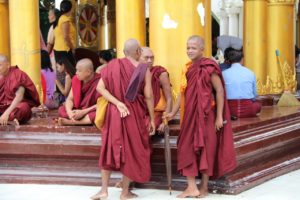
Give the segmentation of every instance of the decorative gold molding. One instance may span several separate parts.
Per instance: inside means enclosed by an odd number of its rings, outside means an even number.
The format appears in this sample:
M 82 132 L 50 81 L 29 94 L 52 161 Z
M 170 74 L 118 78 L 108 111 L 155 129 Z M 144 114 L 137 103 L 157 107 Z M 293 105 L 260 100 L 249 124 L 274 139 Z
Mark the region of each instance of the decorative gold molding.
M 295 0 L 268 0 L 268 3 L 271 4 L 279 4 L 294 5 L 295 4 Z
M 294 92 L 296 88 L 297 84 L 297 82 L 295 79 L 295 72 L 291 66 L 286 62 L 285 61 L 282 67 L 283 77 L 279 75 L 277 76 L 275 81 L 268 75 L 266 79 L 266 83 L 264 85 L 258 78 L 257 83 L 257 91 L 259 95 L 276 94 L 280 94 L 285 91 L 289 91 Z

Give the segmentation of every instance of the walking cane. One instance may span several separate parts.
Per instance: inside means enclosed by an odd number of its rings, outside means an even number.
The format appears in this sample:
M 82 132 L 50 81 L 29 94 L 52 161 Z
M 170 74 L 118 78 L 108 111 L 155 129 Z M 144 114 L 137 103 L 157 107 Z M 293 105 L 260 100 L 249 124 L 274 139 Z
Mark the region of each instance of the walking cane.
M 169 130 L 168 121 L 166 118 L 162 120 L 165 126 L 164 129 L 164 135 L 165 153 L 165 159 L 166 169 L 168 185 L 169 189 L 170 195 L 172 194 L 172 174 L 171 157 L 171 153 L 169 137 Z

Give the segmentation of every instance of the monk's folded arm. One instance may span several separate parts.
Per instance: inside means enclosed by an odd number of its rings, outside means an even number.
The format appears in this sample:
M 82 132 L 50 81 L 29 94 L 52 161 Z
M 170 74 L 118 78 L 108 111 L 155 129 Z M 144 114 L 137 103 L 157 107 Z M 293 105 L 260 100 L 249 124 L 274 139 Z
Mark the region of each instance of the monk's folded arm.
M 96 109 L 96 105 L 94 105 L 92 106 L 81 110 L 84 112 L 84 115 L 88 114 L 89 112 Z
M 111 94 L 106 88 L 104 83 L 102 79 L 102 77 L 98 83 L 96 90 L 108 101 L 115 105 L 116 107 L 117 105 L 120 101 L 112 95 Z
M 16 92 L 15 95 L 15 97 L 10 105 L 5 111 L 4 113 L 8 115 L 12 112 L 23 99 L 24 98 L 25 88 L 22 86 L 20 86 Z
M 151 122 L 152 121 L 154 121 L 154 103 L 153 92 L 151 84 L 151 74 L 149 70 L 148 68 L 145 76 L 145 82 L 144 93 L 145 99 L 149 113 Z
M 165 112 L 167 112 L 167 113 L 171 112 L 172 108 L 172 103 L 173 105 L 172 98 L 171 85 L 168 74 L 167 72 L 164 72 L 160 75 L 159 80 L 160 78 L 160 82 L 162 86 L 163 91 L 166 101 L 166 107 Z

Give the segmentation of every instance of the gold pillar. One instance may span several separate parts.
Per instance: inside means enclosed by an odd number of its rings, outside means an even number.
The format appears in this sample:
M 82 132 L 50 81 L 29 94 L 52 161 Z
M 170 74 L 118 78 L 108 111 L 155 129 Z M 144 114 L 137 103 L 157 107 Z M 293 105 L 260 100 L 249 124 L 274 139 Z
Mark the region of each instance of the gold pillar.
M 145 1 L 143 0 L 116 0 L 116 27 L 117 49 L 117 57 L 123 57 L 123 48 L 124 42 L 128 39 L 133 38 L 138 40 L 141 46 L 144 46 L 145 44 L 146 33 L 145 28 Z
M 151 0 L 149 5 L 150 9 L 150 45 L 155 55 L 155 63 L 163 66 L 167 68 L 170 74 L 170 78 L 173 88 L 177 94 L 179 90 L 181 69 L 189 60 L 186 54 L 186 43 L 189 36 L 194 35 L 199 35 L 204 38 L 205 31 L 204 30 L 204 25 L 201 24 L 201 19 L 197 11 L 197 7 L 201 8 L 201 2 L 204 8 L 204 1 L 200 0 L 179 0 L 175 4 L 173 0 Z M 211 43 L 211 41 L 205 41 L 207 45 Z
M 297 45 L 299 49 L 300 46 L 300 9 L 299 11 L 300 7 L 300 2 L 298 3 L 298 7 L 297 22 L 297 26 L 296 24 L 297 28 Z
M 39 18 L 39 4 L 38 0 L 28 0 L 24 1 L 16 0 L 9 0 L 10 28 L 10 33 L 11 55 L 11 65 L 18 65 L 23 71 L 27 73 L 32 80 L 36 86 L 39 93 L 41 94 L 41 80 L 40 45 L 40 41 Z
M 205 56 L 207 57 L 211 57 L 212 55 L 212 23 L 211 6 L 211 0 L 205 0 L 205 30 L 204 28 L 205 35 L 204 40 L 205 38 Z
M 243 37 L 244 65 L 254 71 L 256 75 L 258 82 L 265 83 L 266 79 L 267 70 L 266 51 L 267 43 L 266 39 L 267 33 L 266 35 L 267 27 L 267 0 L 244 0 L 244 28 Z M 258 85 L 258 89 L 259 93 L 262 93 L 262 85 Z
M 7 56 L 8 58 L 10 55 L 9 36 L 9 18 L 8 5 L 8 1 L 6 0 L 0 0 L 0 54 L 3 54 Z
M 267 73 L 270 78 L 272 89 L 271 94 L 278 94 L 284 91 L 284 84 L 280 66 L 284 66 L 286 71 L 283 73 L 286 75 L 290 75 L 291 73 L 295 73 L 294 35 L 294 0 L 268 0 L 268 10 L 267 37 L 268 41 L 267 42 L 268 46 L 267 51 Z M 279 63 L 275 53 L 278 49 L 280 54 L 279 59 L 281 65 Z M 295 80 L 295 76 L 291 77 Z M 287 65 L 283 65 L 286 63 Z
M 99 36 L 100 34 L 99 41 L 99 46 L 98 44 L 99 49 L 105 49 L 116 48 L 116 24 L 115 5 L 115 0 L 111 0 L 107 1 L 101 0 L 100 3 L 100 27 Z

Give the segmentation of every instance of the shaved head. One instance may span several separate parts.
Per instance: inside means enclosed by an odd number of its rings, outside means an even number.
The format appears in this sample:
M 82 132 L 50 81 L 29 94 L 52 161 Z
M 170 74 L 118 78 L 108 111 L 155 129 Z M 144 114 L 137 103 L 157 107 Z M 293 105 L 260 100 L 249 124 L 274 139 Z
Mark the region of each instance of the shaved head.
M 187 54 L 189 58 L 190 58 L 192 62 L 194 62 L 202 58 L 204 53 L 204 42 L 203 38 L 197 35 L 192 35 L 194 36 L 189 37 L 187 41 Z
M 76 74 L 78 79 L 84 82 L 86 82 L 92 79 L 94 75 L 94 69 L 93 64 L 91 60 L 87 58 L 85 58 L 80 60 L 79 60 L 76 65 Z
M 129 39 L 124 43 L 124 47 L 123 51 L 126 57 L 130 57 L 136 60 L 138 60 L 140 56 L 140 46 L 139 42 L 135 39 Z
M 204 48 L 205 42 L 204 44 L 204 39 L 201 37 L 197 35 L 192 35 L 194 36 L 190 36 L 188 39 L 188 41 L 194 41 L 198 44 L 200 48 Z
M 145 63 L 149 65 L 151 67 L 153 66 L 154 60 L 154 55 L 152 51 L 149 47 L 142 47 L 142 52 L 139 60 L 141 63 Z
M 87 58 L 83 58 L 85 59 L 82 59 L 78 61 L 76 66 L 80 66 L 84 69 L 85 69 L 89 70 L 94 71 L 94 69 L 93 64 L 91 60 Z
M 8 62 L 8 60 L 6 56 L 2 54 L 0 54 L 0 62 Z
M 2 54 L 0 54 L 0 77 L 3 76 L 4 76 L 8 73 L 10 66 L 10 64 L 6 56 Z

